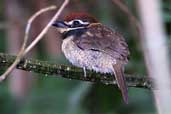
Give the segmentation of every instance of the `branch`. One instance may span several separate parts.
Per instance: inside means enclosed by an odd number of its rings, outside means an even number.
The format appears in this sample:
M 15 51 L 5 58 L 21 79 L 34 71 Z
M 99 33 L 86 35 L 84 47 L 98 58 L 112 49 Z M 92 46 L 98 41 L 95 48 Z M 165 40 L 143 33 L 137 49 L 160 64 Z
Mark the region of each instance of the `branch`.
M 25 34 L 24 41 L 20 50 L 17 55 L 16 59 L 10 67 L 9 65 L 9 67 L 0 77 L 0 82 L 4 80 L 7 76 L 8 74 L 12 72 L 13 68 L 14 69 L 21 59 L 23 57 L 39 42 L 37 41 L 40 41 L 46 33 L 52 24 L 59 16 L 68 3 L 70 1 L 68 0 L 64 0 L 64 1 L 60 8 L 59 9 L 50 21 L 45 27 L 42 31 L 35 39 L 26 49 L 26 46 L 27 42 L 29 33 L 31 26 L 32 22 L 36 19 L 35 18 L 41 14 L 50 10 L 52 10 L 56 9 L 56 6 L 52 6 L 45 8 L 42 9 L 37 12 L 32 16 L 30 18 L 28 21 L 25 31 Z
M 20 50 L 19 51 L 15 60 L 11 66 L 9 66 L 9 68 L 2 74 L 0 78 L 0 82 L 4 80 L 7 76 L 8 74 L 12 72 L 12 71 L 16 66 L 24 55 L 23 53 L 24 53 L 28 39 L 29 33 L 31 26 L 32 23 L 35 18 L 41 14 L 47 11 L 51 10 L 56 9 L 56 6 L 49 6 L 51 7 L 44 8 L 39 11 L 29 18 L 28 23 L 25 30 L 25 34 L 23 43 Z
M 47 32 L 51 26 L 52 26 L 53 22 L 57 20 L 59 16 L 62 12 L 66 6 L 69 2 L 69 0 L 64 0 L 64 1 L 57 12 L 56 13 L 49 22 L 40 33 L 35 39 L 25 50 L 23 55 L 25 55 L 39 42 Z
M 121 10 L 126 14 L 130 22 L 133 26 L 135 26 L 136 29 L 139 35 L 139 38 L 143 39 L 141 38 L 143 38 L 142 25 L 141 24 L 137 19 L 132 13 L 129 9 L 127 5 L 121 0 L 112 0 L 113 3 L 117 5 L 115 6 L 118 6 L 120 9 Z
M 144 36 L 141 42 L 144 48 L 143 48 L 145 59 L 145 61 L 149 63 L 146 65 L 148 69 L 148 73 L 151 79 L 152 77 L 153 79 L 154 84 L 156 89 L 158 90 L 153 90 L 155 102 L 156 107 L 158 111 L 158 114 L 170 114 L 171 110 L 171 71 L 169 57 L 169 50 L 167 46 L 167 42 L 166 35 L 164 32 L 164 27 L 162 18 L 161 1 L 162 0 L 137 0 L 137 5 L 142 24 L 143 26 L 143 30 Z
M 38 60 L 28 59 L 23 58 L 19 63 L 17 66 L 17 69 L 19 69 L 27 71 L 31 71 L 37 73 L 43 74 L 46 76 L 50 76 L 54 75 L 57 77 L 63 77 L 63 78 L 79 80 L 93 82 L 99 82 L 108 85 L 108 84 L 112 84 L 116 85 L 116 80 L 113 80 L 111 74 L 102 74 L 87 70 L 87 77 L 84 77 L 83 74 L 84 74 L 82 69 L 72 66 L 55 64 L 47 62 L 48 61 L 42 61 Z M 142 76 L 126 74 L 125 73 L 126 81 L 129 87 L 146 88 L 150 89 L 152 88 L 152 84 L 151 81 L 144 76 L 142 78 Z M 16 57 L 17 56 L 12 56 L 7 54 L 1 53 L 0 54 L 0 69 L 8 68 L 14 61 Z

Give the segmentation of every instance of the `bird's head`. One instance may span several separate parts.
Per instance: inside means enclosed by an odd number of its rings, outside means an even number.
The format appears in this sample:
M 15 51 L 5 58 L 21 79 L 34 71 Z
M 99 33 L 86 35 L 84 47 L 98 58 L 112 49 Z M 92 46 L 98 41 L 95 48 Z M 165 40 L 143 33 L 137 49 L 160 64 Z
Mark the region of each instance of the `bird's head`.
M 59 32 L 63 34 L 68 32 L 70 31 L 83 29 L 88 27 L 86 26 L 88 26 L 93 23 L 98 23 L 98 21 L 92 16 L 86 13 L 72 13 L 70 14 L 66 16 L 65 16 L 63 20 L 54 22 L 53 25 L 54 26 L 58 29 Z

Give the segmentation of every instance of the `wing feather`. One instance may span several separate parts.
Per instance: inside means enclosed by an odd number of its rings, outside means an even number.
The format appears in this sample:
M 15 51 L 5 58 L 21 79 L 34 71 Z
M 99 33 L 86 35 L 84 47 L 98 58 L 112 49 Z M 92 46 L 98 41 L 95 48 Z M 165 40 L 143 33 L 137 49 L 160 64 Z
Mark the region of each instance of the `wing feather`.
M 109 28 L 101 24 L 94 24 L 96 25 L 91 25 L 84 34 L 80 36 L 75 38 L 74 41 L 76 45 L 82 49 L 87 50 L 94 50 L 103 52 L 107 54 L 108 54 L 116 59 L 121 60 L 125 60 L 123 61 L 127 62 L 127 58 L 129 54 L 128 46 L 123 37 L 119 32 L 113 31 Z

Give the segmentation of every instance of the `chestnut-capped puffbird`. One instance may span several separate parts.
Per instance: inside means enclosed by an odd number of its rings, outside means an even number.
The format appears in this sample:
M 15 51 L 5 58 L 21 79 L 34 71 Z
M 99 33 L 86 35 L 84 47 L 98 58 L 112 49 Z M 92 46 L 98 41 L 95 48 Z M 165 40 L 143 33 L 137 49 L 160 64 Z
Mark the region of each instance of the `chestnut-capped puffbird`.
M 62 43 L 62 51 L 67 59 L 74 65 L 78 67 L 80 67 L 84 69 L 84 76 L 86 76 L 86 69 L 93 70 L 97 72 L 104 73 L 111 73 L 116 80 L 117 84 L 121 91 L 123 98 L 126 103 L 128 103 L 128 90 L 125 79 L 124 74 L 124 65 L 128 63 L 128 61 L 129 51 L 128 46 L 122 34 L 115 30 L 113 30 L 99 22 L 97 19 L 90 15 L 86 13 L 72 13 L 68 15 L 62 20 L 61 21 L 57 21 L 53 24 L 62 35 L 63 42 Z

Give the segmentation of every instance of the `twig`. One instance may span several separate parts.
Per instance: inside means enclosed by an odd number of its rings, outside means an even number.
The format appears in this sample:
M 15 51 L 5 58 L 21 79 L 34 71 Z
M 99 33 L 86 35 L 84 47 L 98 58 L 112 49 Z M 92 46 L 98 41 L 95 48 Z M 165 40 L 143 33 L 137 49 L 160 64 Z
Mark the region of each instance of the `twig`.
M 127 6 L 128 5 L 126 5 L 121 1 L 123 0 L 112 0 L 114 4 L 116 4 L 128 17 L 128 18 L 131 22 L 132 24 L 133 22 L 133 26 L 134 24 L 137 30 L 140 35 L 140 39 L 141 37 L 142 36 L 143 36 L 142 30 L 142 26 L 136 18 L 132 13 Z
M 43 37 L 51 26 L 54 21 L 56 21 L 56 20 L 59 16 L 63 10 L 69 2 L 69 0 L 65 0 L 57 12 L 53 17 L 51 20 L 41 32 L 35 39 L 26 49 L 24 53 L 25 56 L 39 41 L 43 38 Z
M 29 33 L 31 26 L 32 23 L 35 18 L 41 14 L 47 11 L 56 9 L 56 6 L 49 6 L 51 7 L 44 8 L 39 11 L 29 18 L 25 31 L 25 34 L 23 43 L 21 48 L 17 55 L 16 59 L 12 65 L 10 66 L 9 67 L 0 77 L 0 82 L 4 80 L 7 76 L 16 66 L 24 55 L 24 53 L 28 39 Z
M 123 3 L 123 0 L 112 0 L 113 2 L 114 3 L 126 14 L 130 22 L 131 24 L 132 22 L 133 27 L 134 25 L 138 33 L 138 38 L 140 38 L 141 43 L 140 44 L 142 48 L 146 48 L 142 46 L 145 46 L 143 45 L 142 45 L 142 41 L 144 37 L 143 29 L 142 25 L 132 13 L 129 9 L 127 5 Z M 149 62 L 148 61 L 145 61 L 146 66 L 148 67 L 149 65 L 148 66 Z M 146 60 L 146 56 L 145 55 L 145 60 Z M 145 51 L 144 53 L 146 53 Z
M 38 16 L 43 13 L 50 10 L 56 9 L 56 7 L 55 6 L 51 6 L 47 8 L 42 9 L 33 15 L 29 20 L 25 31 L 25 35 L 23 44 L 18 54 L 17 53 L 17 57 L 13 64 L 5 71 L 5 73 L 0 76 L 0 81 L 3 81 L 11 71 L 15 68 L 17 64 L 23 56 L 24 56 L 36 45 L 39 40 L 41 40 L 48 30 L 49 28 L 52 24 L 59 16 L 64 8 L 65 8 L 69 1 L 70 0 L 65 0 L 57 12 L 51 20 L 47 25 L 42 31 L 35 39 L 28 47 L 28 48 L 25 49 L 27 43 L 29 31 L 31 26 L 32 21 Z
M 46 62 L 46 61 L 35 60 L 31 59 L 27 59 L 23 58 L 17 66 L 18 69 L 21 69 L 26 71 L 30 71 L 38 73 L 43 74 L 46 76 L 50 76 L 55 75 L 56 77 L 60 77 L 68 79 L 73 79 L 77 80 L 93 82 L 97 82 L 102 83 L 108 85 L 108 84 L 112 84 L 116 85 L 116 81 L 113 81 L 113 76 L 112 78 L 111 74 L 102 74 L 94 72 L 87 70 L 87 75 L 85 78 L 83 75 L 83 69 L 78 68 L 73 66 L 63 65 L 55 64 Z M 152 88 L 152 84 L 150 80 L 146 77 L 145 76 L 141 76 L 135 75 L 125 74 L 127 84 L 129 87 L 146 88 L 150 89 Z M 2 71 L 2 68 L 6 68 L 12 64 L 15 59 L 15 56 L 13 56 L 6 54 L 0 53 L 0 68 Z

